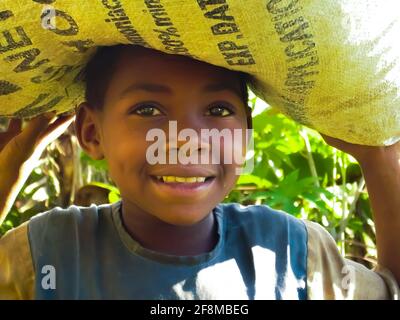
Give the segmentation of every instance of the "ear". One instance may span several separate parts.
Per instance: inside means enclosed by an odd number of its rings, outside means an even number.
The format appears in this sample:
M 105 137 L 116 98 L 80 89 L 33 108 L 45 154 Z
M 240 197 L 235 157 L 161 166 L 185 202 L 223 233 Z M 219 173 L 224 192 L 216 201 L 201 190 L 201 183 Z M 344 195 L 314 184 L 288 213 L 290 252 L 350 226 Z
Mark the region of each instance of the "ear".
M 100 126 L 100 120 L 98 112 L 90 108 L 86 102 L 82 102 L 79 106 L 76 112 L 75 127 L 76 134 L 80 145 L 85 152 L 91 157 L 95 160 L 100 160 L 104 158 L 104 155 L 101 143 Z

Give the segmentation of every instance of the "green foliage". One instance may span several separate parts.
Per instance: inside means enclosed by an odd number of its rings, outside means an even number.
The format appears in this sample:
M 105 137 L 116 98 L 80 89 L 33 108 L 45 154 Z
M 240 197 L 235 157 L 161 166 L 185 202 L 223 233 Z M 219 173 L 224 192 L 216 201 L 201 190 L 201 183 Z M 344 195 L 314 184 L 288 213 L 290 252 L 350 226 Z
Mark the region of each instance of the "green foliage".
M 371 210 L 360 167 L 352 157 L 328 146 L 317 132 L 302 126 L 275 111 L 253 96 L 251 102 L 254 112 L 253 118 L 254 136 L 254 169 L 251 174 L 240 176 L 235 187 L 223 202 L 238 202 L 246 205 L 253 204 L 264 204 L 301 218 L 315 221 L 325 226 L 335 239 L 342 253 L 354 258 L 360 259 L 370 266 L 366 261 L 376 261 L 375 236 Z M 46 210 L 60 204 L 65 177 L 60 162 L 55 161 L 62 152 L 56 142 L 49 147 L 40 164 L 32 173 L 14 205 L 6 220 L 0 228 L 0 235 L 9 229 L 17 226 L 35 214 Z M 77 191 L 80 186 L 91 185 L 107 190 L 109 203 L 120 200 L 120 194 L 108 175 L 106 162 L 93 160 L 80 150 L 76 140 L 72 135 L 70 139 L 75 157 L 70 161 L 74 161 L 73 192 Z M 74 200 L 74 192 L 68 197 L 70 205 Z

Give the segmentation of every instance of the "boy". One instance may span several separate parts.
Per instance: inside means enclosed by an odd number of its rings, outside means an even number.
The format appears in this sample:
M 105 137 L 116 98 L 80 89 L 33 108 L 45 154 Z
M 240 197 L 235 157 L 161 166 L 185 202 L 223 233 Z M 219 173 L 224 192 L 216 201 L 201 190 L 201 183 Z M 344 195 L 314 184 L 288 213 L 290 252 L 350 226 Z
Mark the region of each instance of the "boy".
M 151 130 L 160 129 L 168 134 L 172 120 L 176 121 L 177 131 L 192 129 L 198 134 L 204 129 L 246 130 L 252 124 L 247 102 L 245 75 L 182 56 L 170 55 L 141 47 L 117 46 L 100 50 L 86 68 L 86 102 L 81 105 L 76 115 L 76 132 L 81 147 L 94 159 L 107 159 L 110 175 L 120 190 L 122 201 L 109 205 L 83 207 L 57 208 L 36 216 L 28 222 L 9 232 L 0 241 L 0 297 L 28 299 L 351 299 L 380 299 L 397 298 L 400 275 L 400 254 L 396 249 L 400 243 L 400 221 L 398 192 L 400 188 L 399 144 L 385 148 L 358 146 L 327 137 L 326 142 L 351 154 L 358 159 L 363 169 L 375 215 L 380 267 L 375 272 L 341 257 L 332 238 L 317 224 L 300 220 L 265 206 L 241 206 L 237 204 L 219 204 L 237 181 L 236 170 L 241 164 L 222 161 L 197 164 L 165 163 L 150 164 L 148 156 L 152 143 L 146 136 Z M 53 129 L 70 121 L 62 119 L 51 128 L 47 128 L 48 120 L 43 116 L 36 119 L 14 139 L 20 128 L 11 128 L 0 154 L 0 162 L 4 178 L 0 187 L 0 212 L 7 211 L 26 162 L 31 153 L 27 148 L 44 140 Z M 215 145 L 200 137 L 185 154 L 210 155 Z M 170 137 L 164 146 L 169 160 L 183 148 L 183 142 Z M 241 147 L 223 140 L 217 148 L 223 160 L 225 153 L 242 152 Z M 44 278 L 54 270 L 55 281 L 46 282 Z M 381 186 L 385 182 L 388 188 L 384 193 Z

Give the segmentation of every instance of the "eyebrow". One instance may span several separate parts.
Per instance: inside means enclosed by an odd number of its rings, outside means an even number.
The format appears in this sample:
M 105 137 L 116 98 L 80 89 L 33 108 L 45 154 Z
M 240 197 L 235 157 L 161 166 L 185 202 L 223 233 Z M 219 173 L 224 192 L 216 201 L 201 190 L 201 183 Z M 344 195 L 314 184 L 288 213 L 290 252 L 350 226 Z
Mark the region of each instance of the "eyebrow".
M 145 91 L 153 93 L 157 93 L 174 94 L 171 88 L 167 86 L 159 84 L 151 83 L 134 83 L 123 90 L 119 96 L 122 97 L 129 93 L 137 91 Z M 202 88 L 202 92 L 207 93 L 212 92 L 229 91 L 237 95 L 241 100 L 242 95 L 239 89 L 235 86 L 229 83 L 212 83 L 214 84 L 209 84 Z

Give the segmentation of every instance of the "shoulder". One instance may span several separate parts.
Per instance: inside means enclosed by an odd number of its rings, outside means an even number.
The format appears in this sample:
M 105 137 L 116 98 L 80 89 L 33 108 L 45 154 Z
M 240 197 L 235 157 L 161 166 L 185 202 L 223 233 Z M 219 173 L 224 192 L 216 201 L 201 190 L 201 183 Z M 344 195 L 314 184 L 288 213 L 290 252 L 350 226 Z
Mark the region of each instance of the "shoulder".
M 309 252 L 316 255 L 321 251 L 326 251 L 326 250 L 335 252 L 338 251 L 335 241 L 328 231 L 318 223 L 307 220 L 302 220 L 306 228 L 308 236 Z
M 113 204 L 94 205 L 93 204 L 89 207 L 84 207 L 72 205 L 67 208 L 56 207 L 48 211 L 36 215 L 30 219 L 28 229 L 37 228 L 44 230 L 43 228 L 47 228 L 51 226 L 55 227 L 59 226 L 63 228 L 70 226 L 77 226 L 85 224 L 97 224 L 102 217 L 111 215 Z
M 232 242 L 239 241 L 245 242 L 253 246 L 257 244 L 262 247 L 268 247 L 272 249 L 276 252 L 280 251 L 285 252 L 288 245 L 295 251 L 300 250 L 302 255 L 306 255 L 307 234 L 303 221 L 283 211 L 273 209 L 266 205 L 251 205 L 245 206 L 235 203 L 228 203 L 226 204 L 221 204 L 217 207 L 218 211 L 222 217 L 228 240 Z
M 297 220 L 300 221 L 300 220 L 289 214 L 283 211 L 274 209 L 265 204 L 259 205 L 244 205 L 237 203 L 222 203 L 217 206 L 224 214 L 229 216 L 229 218 L 236 220 L 246 220 L 259 219 L 271 219 L 275 220 L 280 219 L 290 219 L 293 221 Z
M 0 240 L 0 299 L 33 299 L 34 285 L 34 272 L 28 238 L 27 228 L 28 222 L 26 222 L 7 232 Z
M 65 249 L 76 250 L 73 246 L 77 246 L 95 244 L 100 235 L 108 234 L 107 230 L 113 229 L 112 210 L 117 204 L 92 205 L 89 207 L 82 207 L 73 205 L 67 208 L 56 207 L 46 212 L 41 213 L 31 218 L 28 224 L 28 236 L 33 258 L 40 256 L 45 250 L 49 251 L 56 250 L 56 247 Z
M 304 220 L 308 235 L 307 248 L 308 253 L 307 262 L 307 290 L 309 299 L 390 299 L 398 296 L 398 287 L 393 277 L 391 277 L 388 270 L 371 270 L 360 264 L 352 261 L 343 257 L 339 251 L 335 241 L 325 228 L 317 223 L 306 220 Z
M 274 209 L 266 205 L 249 205 L 245 206 L 237 203 L 221 203 L 217 208 L 224 217 L 229 227 L 233 228 L 246 226 L 254 230 L 261 228 L 265 231 L 265 228 L 273 228 L 277 229 L 281 228 L 285 229 L 290 228 L 299 228 L 305 231 L 305 227 L 303 221 L 283 211 Z

